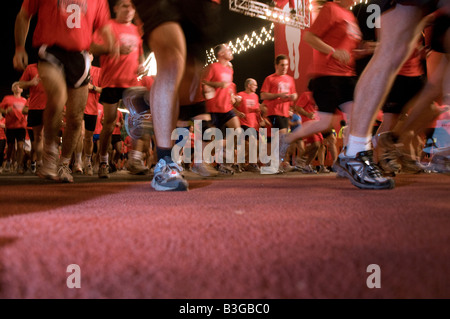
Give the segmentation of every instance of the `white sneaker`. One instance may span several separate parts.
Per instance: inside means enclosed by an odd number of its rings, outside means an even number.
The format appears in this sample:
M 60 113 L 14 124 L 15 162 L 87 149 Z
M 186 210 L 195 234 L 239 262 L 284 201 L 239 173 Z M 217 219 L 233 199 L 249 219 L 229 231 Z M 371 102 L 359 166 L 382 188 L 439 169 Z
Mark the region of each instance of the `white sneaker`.
M 73 181 L 73 177 L 71 174 L 72 172 L 68 164 L 61 164 L 59 165 L 58 166 L 58 176 L 60 181 L 64 183 L 72 183 Z
M 128 160 L 127 167 L 128 170 L 131 174 L 136 175 L 145 175 L 147 174 L 149 170 L 147 166 L 144 165 L 143 160 L 135 159 L 136 158 L 131 158 Z
M 159 160 L 154 170 L 154 176 L 151 185 L 155 190 L 160 191 L 184 191 L 188 190 L 188 183 L 183 177 L 181 173 L 182 169 L 179 165 L 173 162 L 170 158 L 166 156 L 165 158 Z
M 191 171 L 201 176 L 208 177 L 217 176 L 219 172 L 210 166 L 209 164 L 203 162 L 201 163 L 194 163 L 191 169 Z

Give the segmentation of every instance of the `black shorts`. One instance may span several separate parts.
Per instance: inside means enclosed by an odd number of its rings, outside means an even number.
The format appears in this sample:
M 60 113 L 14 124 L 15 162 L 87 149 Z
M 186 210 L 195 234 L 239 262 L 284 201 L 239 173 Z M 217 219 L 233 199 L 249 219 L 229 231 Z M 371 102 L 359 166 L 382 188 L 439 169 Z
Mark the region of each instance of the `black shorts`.
M 183 121 L 187 121 L 191 120 L 195 117 L 202 114 L 208 114 L 207 110 L 206 109 L 206 105 L 204 101 L 190 105 L 186 105 L 180 106 L 180 108 L 178 120 Z
M 25 128 L 17 128 L 15 129 L 6 129 L 6 133 L 7 141 L 8 144 L 14 144 L 16 140 L 18 142 L 24 141 L 26 136 L 26 132 Z
M 32 109 L 34 110 L 29 109 L 28 111 L 27 120 L 27 126 L 30 127 L 35 127 L 43 125 L 43 114 L 44 110 L 42 109 L 38 110 Z
M 243 131 L 244 136 L 246 141 L 249 141 L 250 137 L 251 136 L 252 136 L 256 139 L 258 139 L 259 135 L 259 133 L 257 129 L 245 125 L 241 125 L 241 127 Z
M 119 102 L 122 98 L 124 92 L 126 88 L 125 88 L 105 87 L 107 88 L 103 88 L 99 100 L 100 103 L 115 104 Z
M 113 134 L 111 138 L 111 143 L 114 148 L 115 144 L 122 141 L 121 135 L 119 134 Z
M 157 27 L 166 22 L 178 22 L 181 26 L 185 34 L 187 49 L 187 53 L 204 61 L 205 51 L 215 44 L 214 42 L 216 38 L 219 25 L 220 14 L 220 6 L 208 0 L 134 0 L 133 2 L 139 17 L 144 22 L 144 38 L 147 39 L 149 34 Z
M 357 78 L 352 76 L 323 76 L 311 80 L 309 84 L 310 85 L 310 89 L 313 93 L 313 97 L 320 112 L 331 113 L 335 113 L 338 108 L 344 103 L 353 101 L 354 90 L 357 82 Z
M 211 115 L 211 120 L 214 126 L 219 129 L 221 130 L 225 138 L 226 130 L 226 123 L 234 117 L 236 117 L 236 116 L 233 110 L 228 111 L 230 112 L 224 113 L 213 113 L 215 112 L 210 113 Z
M 98 115 L 83 114 L 85 115 L 84 116 L 85 130 L 93 132 L 95 129 L 97 121 Z
M 75 52 L 77 51 L 68 51 L 57 46 L 49 47 L 43 44 L 38 50 L 39 61 L 44 61 L 49 63 L 62 69 L 65 75 L 66 82 L 69 87 L 78 88 L 88 84 L 90 80 L 90 67 L 91 63 L 88 51 Z
M 391 90 L 382 109 L 384 113 L 400 114 L 405 106 L 423 87 L 425 83 L 425 79 L 421 76 L 417 77 L 410 77 L 398 75 L 395 80 Z
M 289 118 L 281 116 L 275 115 L 268 116 L 272 126 L 272 128 L 284 129 L 288 129 L 289 125 Z

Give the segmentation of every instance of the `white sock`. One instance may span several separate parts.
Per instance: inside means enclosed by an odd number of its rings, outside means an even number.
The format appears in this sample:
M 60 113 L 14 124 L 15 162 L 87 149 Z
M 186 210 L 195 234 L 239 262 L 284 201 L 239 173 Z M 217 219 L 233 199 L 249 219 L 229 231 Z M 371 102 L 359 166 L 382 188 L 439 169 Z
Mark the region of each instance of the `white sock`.
M 348 143 L 346 147 L 345 155 L 350 157 L 354 157 L 358 153 L 364 151 L 370 150 L 371 148 L 371 141 L 372 137 L 370 136 L 364 137 L 360 137 L 354 136 L 350 134 L 348 139 Z
M 100 155 L 100 162 L 103 163 L 108 163 L 109 159 L 109 155 L 107 154 L 106 156 Z
M 143 153 L 139 151 L 135 150 L 131 150 L 130 155 L 130 156 L 132 159 L 141 160 L 143 157 Z

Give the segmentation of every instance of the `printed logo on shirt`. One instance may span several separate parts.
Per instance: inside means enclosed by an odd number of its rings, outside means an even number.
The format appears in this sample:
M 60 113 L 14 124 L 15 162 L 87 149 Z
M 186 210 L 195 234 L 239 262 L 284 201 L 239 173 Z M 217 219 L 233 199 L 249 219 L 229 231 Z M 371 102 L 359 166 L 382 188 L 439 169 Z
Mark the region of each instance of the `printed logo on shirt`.
M 362 39 L 362 34 L 360 30 L 358 25 L 355 22 L 346 20 L 345 21 L 347 25 L 347 33 L 349 36 L 351 38 L 357 41 L 361 41 Z
M 288 82 L 279 82 L 278 85 L 278 93 L 287 92 L 291 91 L 290 90 L 290 83 Z
M 132 34 L 122 33 L 121 33 L 119 37 L 119 40 L 122 46 L 123 45 L 129 47 L 131 51 L 135 51 L 138 48 L 139 40 L 136 36 Z
M 248 107 L 252 107 L 256 105 L 254 104 L 256 104 L 254 99 L 246 99 L 246 106 Z

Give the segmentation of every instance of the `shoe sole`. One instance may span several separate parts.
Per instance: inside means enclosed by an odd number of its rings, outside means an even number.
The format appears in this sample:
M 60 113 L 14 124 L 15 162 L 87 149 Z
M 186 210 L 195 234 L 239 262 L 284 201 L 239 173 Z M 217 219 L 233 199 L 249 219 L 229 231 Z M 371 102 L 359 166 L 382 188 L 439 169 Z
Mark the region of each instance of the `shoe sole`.
M 188 185 L 185 185 L 181 183 L 175 188 L 165 187 L 160 185 L 156 183 L 154 179 L 153 179 L 151 183 L 151 186 L 157 191 L 187 191 L 189 190 Z
M 393 189 L 395 186 L 395 181 L 392 179 L 389 180 L 389 185 L 371 185 L 363 184 L 355 180 L 354 179 L 352 175 L 347 172 L 342 166 L 341 166 L 337 162 L 333 164 L 333 169 L 337 171 L 336 172 L 339 177 L 344 177 L 348 178 L 353 185 L 361 189 L 374 189 L 378 190 L 385 189 Z
M 59 181 L 59 177 L 57 176 L 51 175 L 47 175 L 37 172 L 36 175 L 41 178 L 43 179 L 55 181 Z

